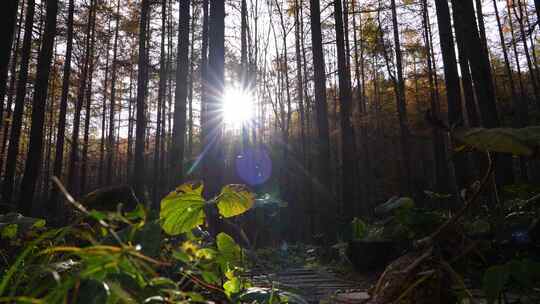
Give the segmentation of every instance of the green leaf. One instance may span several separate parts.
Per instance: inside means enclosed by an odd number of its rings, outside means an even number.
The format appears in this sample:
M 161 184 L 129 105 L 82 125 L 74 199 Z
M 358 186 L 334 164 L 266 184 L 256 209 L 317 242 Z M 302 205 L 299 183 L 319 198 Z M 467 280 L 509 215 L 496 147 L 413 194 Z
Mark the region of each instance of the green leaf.
M 41 228 L 45 227 L 46 223 L 47 222 L 43 219 L 37 219 L 33 224 L 31 228 Z
M 367 226 L 364 221 L 360 219 L 355 217 L 352 221 L 351 223 L 352 233 L 352 238 L 357 240 L 365 238 L 367 234 Z
M 199 225 L 203 224 L 205 216 L 204 211 L 205 202 L 202 196 L 203 185 L 199 183 L 187 183 L 178 187 L 161 201 L 161 207 L 160 214 L 161 226 L 166 233 L 170 235 L 176 235 L 187 232 Z
M 195 256 L 200 259 L 212 260 L 217 254 L 218 253 L 214 250 L 210 248 L 202 248 L 196 252 Z
M 226 259 L 232 263 L 235 263 L 239 261 L 241 257 L 241 250 L 240 246 L 236 243 L 232 237 L 225 233 L 222 232 L 217 235 L 217 247 L 220 254 Z
M 18 225 L 16 224 L 9 224 L 1 228 L 0 237 L 0 238 L 5 239 L 13 239 L 16 237 L 18 229 Z
M 180 261 L 185 263 L 189 263 L 191 259 L 189 255 L 183 251 L 173 251 L 172 256 L 176 259 Z
M 211 271 L 203 271 L 201 274 L 202 277 L 205 282 L 213 284 L 221 282 L 219 276 L 215 273 Z
M 241 185 L 234 184 L 232 185 L 228 185 L 223 188 L 217 200 L 217 205 L 219 212 L 223 217 L 227 218 L 239 215 L 247 211 L 253 206 L 255 198 L 254 194 L 248 190 L 245 186 Z
M 509 273 L 506 267 L 500 265 L 489 267 L 484 274 L 482 288 L 484 291 L 488 300 L 488 303 L 493 303 L 497 299 L 499 295 L 504 289 L 509 277 Z
M 453 134 L 454 138 L 470 147 L 483 151 L 488 151 L 504 153 L 509 153 L 522 156 L 531 156 L 534 154 L 540 143 L 540 127 L 529 127 L 520 129 L 508 128 L 494 128 L 490 129 L 482 128 L 475 128 L 469 129 L 461 128 L 454 131 Z
M 241 283 L 240 279 L 236 277 L 233 277 L 233 278 L 227 281 L 223 284 L 223 286 L 225 293 L 228 297 L 231 297 L 232 295 L 237 293 L 241 291 L 242 284 Z

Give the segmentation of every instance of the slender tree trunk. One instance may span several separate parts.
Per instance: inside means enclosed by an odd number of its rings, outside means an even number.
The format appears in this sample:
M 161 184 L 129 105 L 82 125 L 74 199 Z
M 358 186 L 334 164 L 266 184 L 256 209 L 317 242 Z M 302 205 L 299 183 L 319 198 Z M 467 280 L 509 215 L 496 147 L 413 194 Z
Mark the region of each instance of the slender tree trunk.
M 99 162 L 99 172 L 98 183 L 100 186 L 104 184 L 105 172 L 105 144 L 107 131 L 106 128 L 107 101 L 108 92 L 109 74 L 109 56 L 110 38 L 107 34 L 107 40 L 105 54 L 105 73 L 103 85 L 103 98 L 102 102 L 101 123 L 101 135 L 100 139 Z M 111 19 L 109 19 L 107 33 L 111 33 Z M 130 86 L 131 84 L 132 75 L 130 74 Z M 132 74 L 132 69 L 130 69 L 130 73 Z
M 2 187 L 2 198 L 6 203 L 11 203 L 14 186 L 14 181 L 20 142 L 23 115 L 26 95 L 26 89 L 28 77 L 28 69 L 32 45 L 32 36 L 35 8 L 35 0 L 28 0 L 25 22 L 21 61 L 20 65 L 19 76 L 17 83 L 17 89 L 15 101 L 15 108 L 13 113 L 8 151 L 6 162 L 6 166 L 4 179 Z
M 32 211 L 32 204 L 34 196 L 36 184 L 39 177 L 43 151 L 44 124 L 46 103 L 51 63 L 54 49 L 54 42 L 56 35 L 56 22 L 58 7 L 58 0 L 46 0 L 47 10 L 46 21 L 43 41 L 39 55 L 33 96 L 32 117 L 32 123 L 29 146 L 24 173 L 21 185 L 21 198 L 19 202 L 19 209 L 21 213 L 29 215 Z
M 162 117 L 162 109 L 164 101 L 168 70 L 168 66 L 166 62 L 165 42 L 166 34 L 167 8 L 167 0 L 162 0 L 161 15 L 162 20 L 161 29 L 161 42 L 160 59 L 159 82 L 157 108 L 157 116 L 156 129 L 154 153 L 154 162 L 153 195 L 153 209 L 158 209 L 158 203 L 160 192 L 160 186 L 163 181 L 161 177 L 163 172 L 160 169 L 160 150 L 162 139 L 161 126 L 163 118 Z
M 194 128 L 193 123 L 193 98 L 195 78 L 194 75 L 194 68 L 196 60 L 195 47 L 195 29 L 197 17 L 199 11 L 195 9 L 195 3 L 192 2 L 191 6 L 193 12 L 191 20 L 192 20 L 190 44 L 189 76 L 188 102 L 189 109 L 188 118 L 188 136 L 187 153 L 187 158 L 191 160 L 193 153 L 193 132 Z
M 0 152 L 0 172 L 4 173 L 3 172 L 4 164 L 4 158 L 5 150 L 7 146 L 7 142 L 9 135 L 9 128 L 11 119 L 13 99 L 16 91 L 15 85 L 17 77 L 16 69 L 18 61 L 20 38 L 22 30 L 22 26 L 21 26 L 24 16 L 25 1 L 23 0 L 20 6 L 20 17 L 17 26 L 18 29 L 17 36 L 12 58 L 10 75 L 9 88 L 9 92 L 7 100 L 6 113 L 6 118 L 8 119 L 3 120 L 2 133 L 2 144 Z
M 464 94 L 465 104 L 469 127 L 476 127 L 480 126 L 480 120 L 477 108 L 477 104 L 474 93 L 473 82 L 470 71 L 467 50 L 468 46 L 465 40 L 462 24 L 459 23 L 455 25 L 456 42 L 458 50 L 458 56 L 461 75 L 461 83 Z M 459 20 L 462 17 L 456 16 L 456 11 L 453 11 L 453 20 Z
M 436 0 L 438 18 L 439 32 L 444 64 L 448 103 L 455 103 L 456 95 L 459 103 L 459 81 L 457 73 L 457 68 L 455 60 L 455 53 L 453 47 L 453 39 L 451 35 L 449 9 L 446 0 L 439 4 Z M 435 161 L 436 190 L 442 193 L 449 191 L 448 185 L 449 183 L 447 160 L 445 143 L 443 133 L 434 126 L 433 132 L 434 157 Z M 427 52 L 426 56 L 428 71 L 428 79 L 430 91 L 430 96 L 431 112 L 434 117 L 439 117 L 440 113 L 440 107 L 438 97 L 434 83 L 434 62 L 432 62 L 431 35 L 429 29 L 429 12 L 427 4 L 427 0 L 422 0 L 423 23 L 425 39 L 425 44 Z M 443 11 L 439 14 L 439 5 L 447 6 L 440 9 Z M 451 48 L 450 52 L 447 48 Z
M 511 37 L 511 41 L 518 77 L 521 98 L 518 102 L 518 108 L 516 111 L 517 114 L 514 122 L 516 126 L 524 126 L 528 124 L 528 113 L 529 111 L 528 106 L 527 95 L 527 91 L 524 84 L 523 84 L 521 68 L 520 57 L 517 47 L 516 39 L 514 34 L 514 30 L 513 21 L 511 17 L 510 5 L 511 4 L 507 3 L 507 12 L 508 14 Z M 538 104 L 539 100 L 537 95 L 535 95 L 536 101 Z
M 133 150 L 133 131 L 134 121 L 133 114 L 134 116 L 133 95 L 133 81 L 134 78 L 133 73 L 133 69 L 131 66 L 129 69 L 129 91 L 128 114 L 128 132 L 127 155 L 127 166 L 126 171 L 128 182 L 132 175 Z M 105 116 L 103 116 L 102 124 L 105 125 Z
M 106 163 L 106 170 L 105 168 L 106 176 L 105 181 L 107 185 L 111 185 L 113 178 L 113 167 L 114 157 L 115 137 L 114 132 L 115 126 L 114 121 L 115 117 L 116 99 L 116 91 L 117 69 L 117 62 L 118 42 L 120 23 L 120 0 L 117 0 L 116 17 L 115 15 L 116 22 L 115 33 L 113 47 L 112 72 L 111 79 L 111 96 L 109 118 L 109 132 L 107 144 Z
M 92 24 L 94 25 L 91 30 L 90 47 L 89 61 L 88 82 L 85 94 L 86 101 L 85 106 L 85 117 L 83 139 L 82 157 L 81 168 L 81 183 L 80 185 L 81 193 L 85 193 L 87 186 L 88 157 L 89 143 L 90 122 L 91 114 L 92 90 L 94 67 L 95 33 L 95 15 L 94 15 Z
M 529 77 L 531 78 L 531 82 L 538 107 L 540 107 L 540 93 L 539 82 L 537 76 L 531 57 L 529 49 L 527 42 L 525 30 L 523 22 L 523 13 L 520 1 L 519 1 L 514 5 L 513 10 L 514 14 L 518 22 L 523 48 L 527 63 L 529 71 Z M 516 4 L 519 8 L 519 17 L 515 6 Z M 510 17 L 510 11 L 509 14 Z
M 356 163 L 356 149 L 354 131 L 351 121 L 352 98 L 351 93 L 350 70 L 347 61 L 346 45 L 344 39 L 345 34 L 343 25 L 341 1 L 334 1 L 334 11 L 337 51 L 338 67 L 340 110 L 341 134 L 341 148 L 342 168 L 341 173 L 342 191 L 341 196 L 346 222 L 349 222 L 356 213 L 356 190 Z
M 242 91 L 247 91 L 249 86 L 248 81 L 248 60 L 247 55 L 248 41 L 247 9 L 247 5 L 246 0 L 241 0 L 241 73 L 240 78 Z M 248 132 L 246 122 L 243 122 L 242 129 L 242 136 L 243 148 L 246 149 L 249 143 Z
M 205 137 L 203 140 L 204 146 L 207 150 L 207 155 L 203 165 L 203 173 L 205 184 L 205 197 L 208 198 L 212 197 L 219 193 L 222 181 L 222 169 L 223 165 L 220 160 L 222 156 L 221 140 L 222 134 L 222 119 L 219 114 L 220 100 L 223 93 L 224 85 L 224 33 L 225 5 L 224 0 L 214 0 L 210 2 L 209 35 L 209 48 L 208 63 L 206 81 L 207 86 L 204 88 L 208 93 L 207 115 Z M 208 92 L 211 87 L 211 92 Z
M 396 60 L 397 88 L 396 87 L 397 108 L 401 134 L 401 144 L 403 160 L 403 174 L 402 178 L 405 179 L 404 191 L 410 193 L 412 190 L 410 181 L 411 179 L 411 167 L 409 139 L 410 135 L 407 115 L 405 91 L 405 83 L 403 77 L 403 64 L 401 46 L 399 34 L 399 30 L 397 20 L 397 16 L 395 0 L 391 0 L 392 20 L 394 36 L 394 40 Z
M 1 11 L 0 15 L 1 19 L 0 26 L 2 29 L 0 32 L 0 41 L 2 41 L 2 45 L 0 47 L 0 126 L 2 123 L 4 99 L 6 92 L 7 79 L 12 48 L 16 22 L 17 20 L 17 9 L 19 0 L 8 0 L 7 2 Z
M 500 123 L 497 111 L 495 93 L 489 58 L 485 55 L 477 29 L 472 2 L 452 0 L 452 3 L 455 14 L 459 19 L 453 21 L 456 24 L 461 25 L 464 38 L 467 45 L 466 51 L 470 66 L 476 95 L 478 100 L 482 125 L 488 128 L 494 128 L 500 126 Z M 511 159 L 505 156 L 498 155 L 496 160 L 498 169 L 496 173 L 498 184 L 509 184 L 513 182 L 513 176 L 511 163 Z
M 328 203 L 333 196 L 331 189 L 330 178 L 331 174 L 330 159 L 330 146 L 329 131 L 328 114 L 326 92 L 326 84 L 325 63 L 322 42 L 320 11 L 320 0 L 310 0 L 312 48 L 313 56 L 314 83 L 315 91 L 315 105 L 318 135 L 318 141 L 316 149 L 318 155 L 319 171 L 315 180 L 315 188 L 318 198 L 317 207 L 322 223 L 316 220 L 314 222 L 316 227 L 319 226 L 329 228 L 329 238 L 331 239 L 335 237 L 332 230 L 335 220 L 333 214 L 334 206 Z
M 306 167 L 306 141 L 305 118 L 304 95 L 302 68 L 301 46 L 300 43 L 300 10 L 299 6 L 300 6 L 299 0 L 295 0 L 295 21 L 294 25 L 295 31 L 295 48 L 297 80 L 297 103 L 299 108 L 300 120 L 301 151 L 302 159 L 302 166 Z
M 499 15 L 499 11 L 497 5 L 497 0 L 493 0 L 493 3 L 496 20 L 504 59 L 506 72 L 511 93 L 512 101 L 514 109 L 513 127 L 521 127 L 520 122 L 519 115 L 520 103 L 525 102 L 520 98 L 523 98 L 523 95 L 518 97 L 514 81 L 513 74 L 509 59 L 502 26 Z M 520 168 L 520 172 L 522 180 L 525 181 L 528 179 L 527 172 L 527 165 L 526 160 L 522 157 L 519 158 Z
M 64 156 L 64 145 L 66 129 L 66 119 L 67 107 L 70 83 L 73 40 L 73 30 L 74 8 L 74 0 L 69 0 L 66 49 L 63 71 L 62 90 L 58 120 L 54 165 L 53 171 L 53 175 L 60 179 L 62 178 L 62 172 Z M 59 192 L 57 187 L 52 187 L 50 199 L 54 214 L 58 215 L 58 218 L 64 218 L 64 213 L 58 200 L 58 196 Z
M 185 0 L 180 3 L 179 16 L 178 38 L 179 44 L 177 52 L 176 84 L 175 99 L 175 103 L 173 137 L 171 160 L 171 166 L 173 174 L 170 178 L 174 184 L 181 184 L 183 180 L 184 167 L 183 169 L 186 123 L 186 105 L 188 80 L 189 42 L 189 37 L 190 31 L 189 27 L 190 15 L 190 1 Z
M 145 134 L 146 132 L 145 103 L 148 84 L 148 64 L 147 41 L 147 29 L 149 18 L 150 5 L 149 0 L 142 0 L 141 7 L 141 11 L 139 29 L 139 43 L 138 66 L 137 92 L 136 109 L 136 129 L 135 146 L 133 182 L 135 193 L 139 199 L 145 199 L 145 159 L 144 155 L 145 151 Z

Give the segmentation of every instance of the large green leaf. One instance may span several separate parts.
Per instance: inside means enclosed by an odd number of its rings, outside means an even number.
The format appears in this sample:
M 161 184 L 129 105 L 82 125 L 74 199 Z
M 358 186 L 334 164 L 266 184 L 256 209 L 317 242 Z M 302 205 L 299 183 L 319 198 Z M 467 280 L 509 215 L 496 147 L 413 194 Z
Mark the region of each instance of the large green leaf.
M 237 293 L 241 291 L 242 285 L 240 279 L 236 277 L 233 278 L 225 282 L 223 285 L 224 290 L 227 296 L 231 297 L 232 295 Z
M 220 213 L 223 217 L 227 218 L 239 215 L 247 211 L 253 206 L 255 198 L 254 194 L 248 190 L 245 186 L 241 185 L 234 184 L 232 185 L 228 185 L 223 188 L 217 200 L 217 205 Z
M 454 131 L 453 134 L 454 138 L 468 146 L 483 151 L 488 151 L 513 154 L 523 156 L 532 156 L 540 145 L 540 127 L 528 127 L 519 129 L 511 128 L 493 128 L 489 129 L 483 128 L 475 128 L 469 129 L 461 128 Z
M 240 246 L 236 243 L 232 237 L 225 233 L 222 232 L 217 235 L 216 240 L 217 247 L 219 254 L 217 261 L 221 268 L 224 273 L 230 269 L 240 264 L 241 258 L 241 250 Z
M 161 202 L 160 218 L 161 222 L 161 226 L 166 233 L 170 235 L 176 235 L 187 232 L 204 222 L 205 215 L 204 210 L 205 202 L 202 196 L 203 185 L 199 183 L 187 183 L 180 186 L 174 191 L 167 195 Z

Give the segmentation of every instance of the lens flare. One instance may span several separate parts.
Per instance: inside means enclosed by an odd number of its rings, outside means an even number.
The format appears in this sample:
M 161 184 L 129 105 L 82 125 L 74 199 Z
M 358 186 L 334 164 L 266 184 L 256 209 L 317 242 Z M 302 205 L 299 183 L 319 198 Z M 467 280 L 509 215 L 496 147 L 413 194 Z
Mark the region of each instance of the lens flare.
M 239 128 L 243 125 L 248 122 L 252 119 L 254 114 L 253 107 L 253 103 L 254 101 L 251 93 L 237 88 L 226 88 L 223 98 L 222 105 L 222 111 L 223 119 L 226 124 L 235 128 Z

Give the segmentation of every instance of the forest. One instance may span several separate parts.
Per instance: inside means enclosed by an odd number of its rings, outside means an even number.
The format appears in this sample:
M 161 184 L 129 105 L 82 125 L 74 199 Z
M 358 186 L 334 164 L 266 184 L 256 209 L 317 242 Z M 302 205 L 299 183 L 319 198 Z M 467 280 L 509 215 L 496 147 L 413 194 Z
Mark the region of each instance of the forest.
M 0 0 L 0 303 L 458 303 L 540 303 L 540 6 L 540 0 L 226 0 Z

